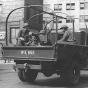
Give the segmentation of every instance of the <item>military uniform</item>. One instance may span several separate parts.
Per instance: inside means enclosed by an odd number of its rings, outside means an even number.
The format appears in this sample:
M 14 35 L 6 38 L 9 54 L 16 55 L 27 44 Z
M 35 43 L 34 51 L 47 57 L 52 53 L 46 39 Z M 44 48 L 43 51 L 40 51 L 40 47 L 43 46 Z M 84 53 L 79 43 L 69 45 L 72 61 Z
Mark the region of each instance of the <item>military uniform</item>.
M 27 43 L 28 41 L 28 36 L 30 31 L 28 31 L 30 30 L 25 28 L 27 25 L 28 27 L 28 23 L 25 23 L 23 27 L 24 29 L 21 29 L 18 34 L 17 38 L 16 38 L 18 42 L 17 41 L 17 45 L 19 45 L 22 46 L 20 45 L 24 46 L 26 41 Z
M 69 28 L 65 25 L 61 25 L 63 26 L 59 29 L 64 29 L 64 33 L 62 38 L 59 40 L 58 39 L 58 43 L 61 42 L 69 42 L 73 43 L 74 39 L 73 38 L 73 32 L 69 30 L 71 29 L 67 29 Z

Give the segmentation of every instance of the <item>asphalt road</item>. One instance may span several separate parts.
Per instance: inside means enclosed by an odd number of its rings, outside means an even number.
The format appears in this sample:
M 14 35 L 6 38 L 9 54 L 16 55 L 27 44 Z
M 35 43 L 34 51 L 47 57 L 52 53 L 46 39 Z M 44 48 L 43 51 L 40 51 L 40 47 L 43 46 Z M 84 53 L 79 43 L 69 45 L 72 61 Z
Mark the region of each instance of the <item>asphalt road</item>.
M 73 87 L 70 86 L 70 87 L 66 85 L 61 83 L 60 81 L 60 77 L 55 74 L 54 75 L 50 77 L 46 77 L 41 73 L 39 73 L 37 78 L 33 84 L 25 82 L 21 82 L 18 77 L 17 72 L 14 71 L 12 67 L 13 65 L 14 64 L 10 64 L 6 63 L 8 64 L 0 64 L 0 88 L 88 88 L 88 72 L 87 71 L 83 71 L 81 72 L 81 76 L 80 81 L 78 85 Z

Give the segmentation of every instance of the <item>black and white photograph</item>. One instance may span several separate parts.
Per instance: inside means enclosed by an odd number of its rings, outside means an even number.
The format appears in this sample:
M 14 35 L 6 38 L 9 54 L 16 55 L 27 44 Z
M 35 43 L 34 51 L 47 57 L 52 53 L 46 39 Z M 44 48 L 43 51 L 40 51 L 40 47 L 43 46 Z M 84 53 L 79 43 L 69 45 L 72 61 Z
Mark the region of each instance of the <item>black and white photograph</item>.
M 88 88 L 88 35 L 88 0 L 0 0 L 0 88 Z

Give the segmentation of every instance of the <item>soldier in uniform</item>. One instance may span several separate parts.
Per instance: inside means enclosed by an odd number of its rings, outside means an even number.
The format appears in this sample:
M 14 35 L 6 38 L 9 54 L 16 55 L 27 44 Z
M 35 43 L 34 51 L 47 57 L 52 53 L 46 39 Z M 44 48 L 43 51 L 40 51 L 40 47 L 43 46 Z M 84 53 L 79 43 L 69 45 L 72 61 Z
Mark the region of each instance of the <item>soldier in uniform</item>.
M 28 36 L 30 31 L 28 26 L 30 25 L 28 23 L 24 23 L 23 29 L 20 30 L 17 37 L 17 45 L 22 46 L 23 46 L 26 44 L 24 43 L 28 41 L 27 35 Z
M 60 29 L 62 29 L 64 33 L 62 38 L 61 39 L 57 41 L 57 43 L 62 42 L 66 42 L 73 43 L 74 39 L 73 41 L 73 32 L 69 29 L 67 25 L 62 25 Z

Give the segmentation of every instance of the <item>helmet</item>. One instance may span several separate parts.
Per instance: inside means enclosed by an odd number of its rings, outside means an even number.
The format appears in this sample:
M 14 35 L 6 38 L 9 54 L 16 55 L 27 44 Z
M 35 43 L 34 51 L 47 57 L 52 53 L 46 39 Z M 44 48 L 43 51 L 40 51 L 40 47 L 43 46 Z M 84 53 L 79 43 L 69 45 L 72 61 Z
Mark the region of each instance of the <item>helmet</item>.
M 24 23 L 24 24 L 23 28 L 29 25 L 28 23 Z
M 66 25 L 62 25 L 60 29 L 67 28 L 69 27 Z

